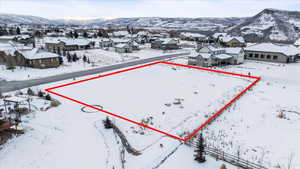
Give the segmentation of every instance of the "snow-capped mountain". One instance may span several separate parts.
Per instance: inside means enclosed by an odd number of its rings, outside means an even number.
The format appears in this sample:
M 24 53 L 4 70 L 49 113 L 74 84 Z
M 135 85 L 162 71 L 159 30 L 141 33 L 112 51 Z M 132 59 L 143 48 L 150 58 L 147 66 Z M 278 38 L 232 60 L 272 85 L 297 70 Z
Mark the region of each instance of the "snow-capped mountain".
M 92 25 L 99 24 L 105 21 L 105 19 L 99 18 L 95 19 L 89 19 L 83 20 L 85 19 L 80 20 L 76 19 L 62 19 L 54 20 L 60 24 L 71 25 Z
M 104 25 L 125 26 L 130 25 L 140 27 L 146 27 L 163 28 L 172 29 L 191 30 L 212 31 L 220 31 L 237 24 L 241 23 L 246 18 L 170 18 L 150 17 L 142 17 L 138 18 L 121 18 L 109 20 L 100 23 L 98 24 Z
M 57 22 L 52 20 L 43 18 L 41 17 L 25 15 L 6 14 L 1 14 L 0 12 L 0 24 L 58 24 Z
M 228 28 L 229 33 L 237 35 L 241 35 L 245 37 L 245 39 L 250 40 L 263 40 L 286 41 L 293 41 L 300 38 L 300 11 L 288 11 L 273 9 L 266 9 L 254 16 L 247 19 L 243 22 L 229 29 Z
M 152 27 L 157 28 L 178 29 L 191 30 L 212 31 L 222 31 L 225 29 L 242 22 L 246 18 L 171 18 L 149 17 L 125 18 L 120 18 L 108 20 L 102 19 L 102 18 L 86 20 L 68 20 L 64 19 L 52 20 L 39 17 L 23 15 L 5 14 L 0 14 L 0 24 L 10 24 L 14 23 L 19 24 L 55 24 L 78 25 L 98 25 L 109 26 L 107 25 L 116 26 L 125 26 L 129 25 L 139 27 Z
M 244 36 L 246 40 L 262 40 L 285 41 L 294 41 L 300 38 L 300 11 L 288 11 L 273 9 L 266 9 L 253 17 L 245 18 L 173 18 L 151 17 L 121 18 L 106 20 L 101 18 L 97 19 L 83 20 L 65 20 L 67 19 L 54 20 L 46 19 L 41 17 L 21 15 L 7 14 L 0 14 L 0 24 L 10 24 L 14 23 L 21 24 L 52 24 L 56 25 L 60 24 L 71 25 L 88 25 L 111 26 L 129 26 L 141 27 L 165 29 L 171 29 L 195 31 L 214 32 L 227 32 L 234 35 L 240 35 Z

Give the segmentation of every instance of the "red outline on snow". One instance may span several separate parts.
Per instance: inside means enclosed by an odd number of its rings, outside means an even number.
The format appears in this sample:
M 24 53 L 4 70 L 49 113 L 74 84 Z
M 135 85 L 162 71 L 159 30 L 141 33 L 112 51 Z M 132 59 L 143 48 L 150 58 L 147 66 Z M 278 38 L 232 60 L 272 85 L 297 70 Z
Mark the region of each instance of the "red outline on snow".
M 219 115 L 229 107 L 238 99 L 258 82 L 262 79 L 259 77 L 252 76 L 234 73 L 222 71 L 211 69 L 200 67 L 191 66 L 174 63 L 162 61 L 158 61 L 156 62 L 155 62 L 139 66 L 126 69 L 106 74 L 93 77 L 61 85 L 45 89 L 45 91 L 61 97 L 66 99 L 83 105 L 110 115 L 127 121 L 133 123 L 160 133 L 164 134 L 168 136 L 185 142 L 186 141 L 192 138 L 193 136 L 207 125 L 216 119 L 218 115 Z M 52 91 L 52 90 L 75 84 L 92 80 L 109 76 L 116 74 L 125 72 L 141 68 L 151 66 L 157 64 L 166 64 L 175 66 L 179 66 L 189 68 L 207 71 L 223 74 L 248 78 L 255 79 L 255 81 L 253 82 L 248 86 L 241 92 L 238 94 L 230 101 L 220 109 L 211 117 L 204 123 L 199 127 L 193 131 L 190 135 L 184 138 L 179 137 L 165 132 L 137 122 L 115 114 L 105 110 L 99 108 L 68 97 Z

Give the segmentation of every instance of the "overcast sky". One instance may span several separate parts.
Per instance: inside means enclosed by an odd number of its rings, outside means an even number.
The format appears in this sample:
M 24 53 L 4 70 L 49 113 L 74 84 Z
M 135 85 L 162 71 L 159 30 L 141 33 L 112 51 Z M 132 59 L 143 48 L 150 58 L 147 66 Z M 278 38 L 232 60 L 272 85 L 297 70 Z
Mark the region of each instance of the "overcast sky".
M 80 19 L 103 18 L 135 17 L 147 17 L 151 16 L 166 17 L 236 17 L 253 16 L 265 8 L 273 8 L 289 10 L 300 10 L 300 0 L 0 0 L 0 13 L 7 13 L 31 15 L 44 17 L 52 19 L 64 18 L 69 19 Z

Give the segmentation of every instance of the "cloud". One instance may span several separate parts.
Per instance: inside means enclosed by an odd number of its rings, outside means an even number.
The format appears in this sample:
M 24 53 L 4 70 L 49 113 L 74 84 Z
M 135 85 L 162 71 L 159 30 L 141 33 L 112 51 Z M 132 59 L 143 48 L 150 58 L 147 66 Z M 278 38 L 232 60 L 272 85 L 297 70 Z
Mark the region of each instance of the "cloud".
M 295 0 L 109 0 L 41 0 L 0 0 L 0 12 L 13 13 L 40 16 L 53 19 L 54 18 L 95 18 L 102 17 L 106 18 L 129 17 L 146 17 L 150 16 L 169 17 L 229 17 L 233 16 L 238 17 L 252 16 L 259 12 L 265 8 L 275 8 L 291 10 L 296 10 L 300 9 L 300 2 L 295 2 Z

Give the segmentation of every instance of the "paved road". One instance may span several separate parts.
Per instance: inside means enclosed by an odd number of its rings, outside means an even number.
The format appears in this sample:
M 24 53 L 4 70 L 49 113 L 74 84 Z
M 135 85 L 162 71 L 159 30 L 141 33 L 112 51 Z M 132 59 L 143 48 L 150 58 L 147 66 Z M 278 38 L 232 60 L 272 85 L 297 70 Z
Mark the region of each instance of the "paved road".
M 184 52 L 184 53 L 173 54 L 160 56 L 149 58 L 123 63 L 107 66 L 81 71 L 62 74 L 36 79 L 20 81 L 0 81 L 0 92 L 5 93 L 3 92 L 8 92 L 21 89 L 39 85 L 54 82 L 73 78 L 78 77 L 94 74 L 100 73 L 113 70 L 118 69 L 124 68 L 136 65 L 143 64 L 155 61 L 167 59 L 190 54 L 188 52 Z

